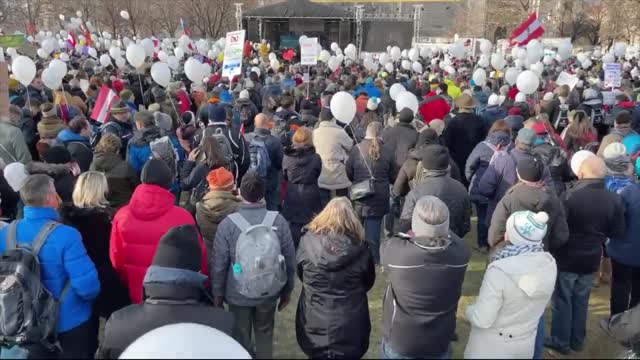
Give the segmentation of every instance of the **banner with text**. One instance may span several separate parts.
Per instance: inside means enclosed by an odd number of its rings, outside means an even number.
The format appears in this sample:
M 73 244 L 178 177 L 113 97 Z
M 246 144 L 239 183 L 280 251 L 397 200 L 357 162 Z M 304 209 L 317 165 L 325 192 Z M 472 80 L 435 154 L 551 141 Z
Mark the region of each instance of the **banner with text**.
M 317 65 L 318 49 L 318 38 L 308 38 L 300 40 L 301 54 L 301 65 L 313 66 Z
M 245 34 L 245 30 L 238 30 L 240 31 L 228 32 L 226 35 L 226 39 L 224 53 L 222 77 L 232 77 L 241 74 L 243 53 Z
M 621 64 L 617 63 L 608 63 L 604 65 L 604 73 L 605 71 L 604 80 L 604 88 L 614 88 L 621 87 L 622 73 Z

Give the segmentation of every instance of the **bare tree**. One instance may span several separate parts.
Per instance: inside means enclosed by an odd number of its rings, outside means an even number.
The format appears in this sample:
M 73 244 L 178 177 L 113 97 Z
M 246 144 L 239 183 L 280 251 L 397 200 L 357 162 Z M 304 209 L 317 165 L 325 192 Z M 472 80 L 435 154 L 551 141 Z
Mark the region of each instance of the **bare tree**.
M 218 0 L 214 2 L 206 0 L 188 0 L 188 8 L 189 18 L 194 29 L 198 31 L 200 35 L 204 37 L 215 38 L 221 36 L 232 18 L 234 13 L 231 0 Z

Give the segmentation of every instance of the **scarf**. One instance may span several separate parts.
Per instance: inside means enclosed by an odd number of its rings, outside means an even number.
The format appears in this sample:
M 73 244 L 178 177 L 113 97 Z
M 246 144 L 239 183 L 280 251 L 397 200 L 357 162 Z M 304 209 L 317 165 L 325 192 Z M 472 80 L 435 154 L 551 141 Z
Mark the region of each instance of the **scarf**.
M 511 257 L 520 255 L 526 253 L 530 253 L 544 252 L 544 248 L 542 243 L 534 245 L 508 245 L 496 252 L 496 254 L 491 258 L 491 262 Z

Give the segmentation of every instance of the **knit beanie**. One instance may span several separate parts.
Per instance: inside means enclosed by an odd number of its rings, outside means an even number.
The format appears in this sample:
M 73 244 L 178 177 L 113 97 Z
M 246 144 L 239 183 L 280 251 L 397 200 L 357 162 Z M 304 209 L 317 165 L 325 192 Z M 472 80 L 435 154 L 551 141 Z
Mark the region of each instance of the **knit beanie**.
M 444 170 L 448 169 L 450 157 L 448 149 L 446 147 L 439 145 L 427 145 L 422 151 L 422 162 L 424 169 L 429 170 Z
M 525 94 L 520 92 L 515 97 L 515 101 L 516 103 L 521 102 L 526 102 L 526 96 Z
M 233 174 L 223 167 L 210 171 L 206 178 L 210 189 L 216 191 L 229 191 L 233 190 L 234 186 L 234 179 Z
M 202 256 L 201 249 L 198 239 L 198 234 L 195 225 L 181 225 L 169 229 L 161 238 L 156 249 L 152 262 L 152 266 L 157 266 L 187 270 L 198 272 L 201 267 L 201 260 Z
M 595 154 L 589 151 L 585 150 L 581 150 L 577 152 L 576 152 L 571 159 L 570 165 L 571 169 L 576 176 L 579 174 L 583 161 L 592 156 L 596 156 Z
M 542 242 L 547 232 L 547 224 L 549 220 L 549 215 L 545 212 L 536 213 L 529 211 L 519 211 L 514 213 L 507 219 L 506 226 L 506 232 L 508 241 L 514 245 L 536 245 Z
M 168 115 L 164 113 L 158 111 L 153 113 L 155 124 L 157 127 L 163 130 L 168 131 L 172 131 L 173 127 L 172 118 Z
M 487 140 L 490 144 L 495 145 L 500 145 L 507 146 L 511 143 L 511 138 L 508 133 L 507 133 L 503 131 L 497 131 L 488 135 Z
M 376 111 L 380 102 L 380 99 L 376 97 L 372 97 L 368 99 L 367 104 L 367 109 L 371 111 Z
M 25 165 L 19 162 L 15 162 L 7 165 L 4 170 L 3 174 L 7 182 L 15 192 L 19 192 L 23 185 L 26 179 L 29 175 L 25 170 Z
M 224 107 L 224 106 L 217 104 L 209 104 L 208 107 L 208 118 L 210 121 L 217 122 L 224 122 L 226 119 L 226 111 Z
M 623 144 L 619 143 L 612 143 L 605 148 L 603 154 L 604 161 L 607 168 L 608 173 L 611 175 L 622 175 L 626 173 L 631 163 L 631 157 L 626 153 L 626 148 Z
M 416 237 L 441 238 L 446 238 L 449 233 L 449 215 L 447 206 L 438 198 L 434 196 L 426 196 L 419 199 L 414 209 L 412 216 L 412 222 L 411 229 Z M 439 224 L 430 224 L 423 220 L 419 209 L 427 208 L 426 212 L 436 211 L 435 207 L 438 207 L 442 209 L 447 209 L 447 217 L 445 221 Z
M 536 133 L 532 130 L 527 128 L 523 128 L 518 131 L 517 139 L 516 137 L 516 142 L 527 146 L 531 146 L 535 143 Z
M 417 148 L 428 145 L 438 144 L 438 135 L 436 131 L 430 128 L 425 127 L 419 134 L 418 141 L 416 145 L 416 149 Z
M 160 111 L 161 107 L 160 108 L 160 104 L 156 103 L 153 103 L 149 105 L 147 109 L 148 111 L 153 113 L 154 112 Z
M 429 128 L 433 129 L 439 135 L 437 136 L 441 136 L 445 128 L 445 124 L 446 125 L 443 120 L 439 119 L 435 119 L 428 123 Z
M 72 161 L 71 153 L 63 146 L 54 146 L 49 149 L 44 155 L 43 160 L 45 163 L 52 164 L 66 164 Z
M 403 123 L 407 123 L 407 124 L 412 122 L 414 118 L 414 114 L 412 110 L 408 108 L 404 108 L 399 114 L 399 121 Z
M 523 181 L 528 182 L 536 183 L 541 181 L 543 176 L 544 170 L 544 166 L 541 161 L 534 157 L 528 157 L 518 161 L 516 169 L 519 179 Z
M 491 94 L 493 95 L 489 96 L 487 104 L 489 106 L 495 106 L 499 105 L 500 100 L 497 94 Z
M 122 91 L 121 91 L 119 95 L 122 100 L 127 101 L 131 100 L 131 99 L 133 96 L 133 94 L 131 90 L 126 89 Z
M 240 92 L 238 98 L 241 99 L 248 100 L 249 98 L 249 92 L 245 89 L 241 91 Z
M 150 159 L 144 166 L 141 173 L 141 182 L 144 184 L 150 184 L 159 186 L 166 189 L 170 189 L 173 182 L 174 181 L 171 169 L 169 167 L 164 161 L 157 159 Z

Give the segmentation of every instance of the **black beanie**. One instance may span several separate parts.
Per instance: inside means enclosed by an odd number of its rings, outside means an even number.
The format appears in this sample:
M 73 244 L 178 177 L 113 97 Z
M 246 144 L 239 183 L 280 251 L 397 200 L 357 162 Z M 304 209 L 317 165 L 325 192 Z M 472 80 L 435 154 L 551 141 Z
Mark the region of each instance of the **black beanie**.
M 150 159 L 144 166 L 141 173 L 141 182 L 144 184 L 150 184 L 157 185 L 169 190 L 174 181 L 171 169 L 169 167 L 164 161 L 157 159 Z
M 51 164 L 66 164 L 71 162 L 72 158 L 70 153 L 65 147 L 61 146 L 54 146 L 49 149 L 43 156 L 43 162 Z
M 517 162 L 517 173 L 521 180 L 529 182 L 538 182 L 542 180 L 544 170 L 544 166 L 541 161 L 534 157 L 527 157 Z
M 201 248 L 198 239 L 198 234 L 195 225 L 181 225 L 170 229 L 161 237 L 151 264 L 157 266 L 189 270 L 197 272 L 201 269 L 201 261 L 202 257 Z
M 399 114 L 399 121 L 403 123 L 410 123 L 414 120 L 414 116 L 413 111 L 408 108 L 404 108 Z
M 265 180 L 261 177 L 252 169 L 247 172 L 242 179 L 242 182 L 240 188 L 240 194 L 245 201 L 252 203 L 256 203 L 263 199 L 265 195 Z
M 436 131 L 430 128 L 426 128 L 421 131 L 419 135 L 418 141 L 416 147 L 420 147 L 428 145 L 438 144 L 438 135 Z
M 424 147 L 422 151 L 422 162 L 424 169 L 429 170 L 444 170 L 448 169 L 449 165 L 450 158 L 448 149 L 446 147 L 439 145 L 429 145 Z
M 323 108 L 320 113 L 319 116 L 319 120 L 322 121 L 330 121 L 333 119 L 333 115 L 330 109 L 328 108 Z

